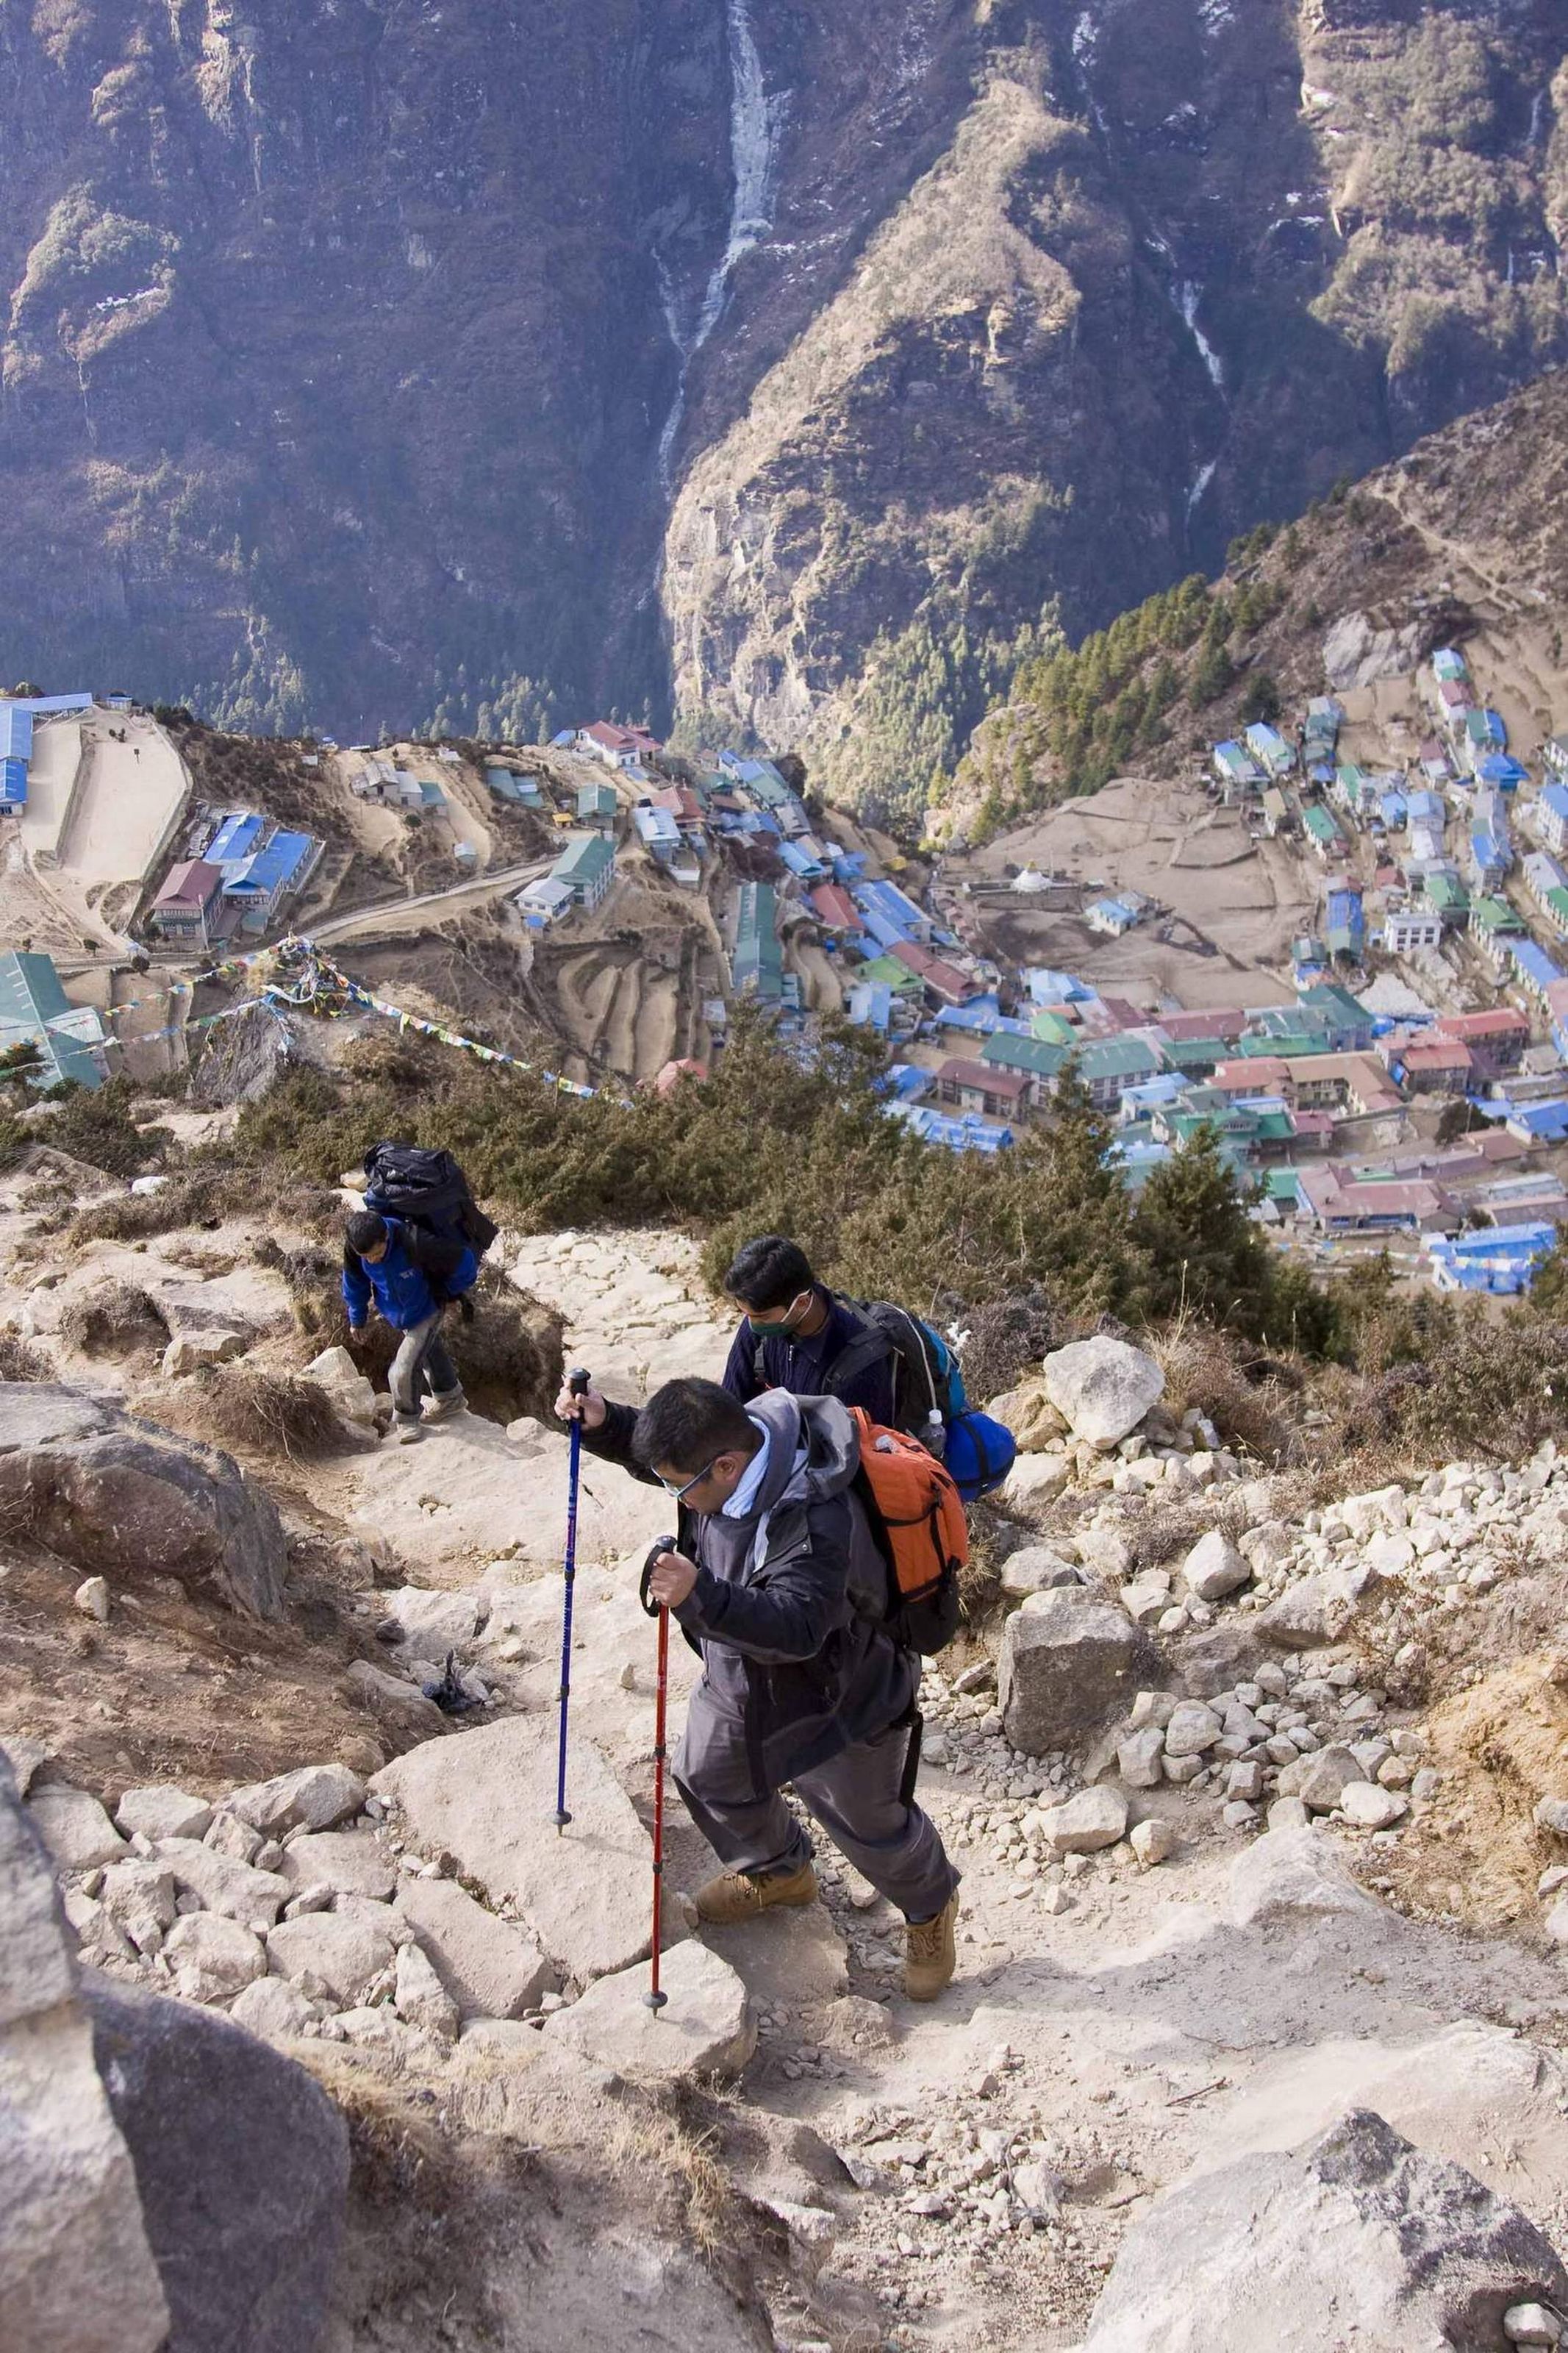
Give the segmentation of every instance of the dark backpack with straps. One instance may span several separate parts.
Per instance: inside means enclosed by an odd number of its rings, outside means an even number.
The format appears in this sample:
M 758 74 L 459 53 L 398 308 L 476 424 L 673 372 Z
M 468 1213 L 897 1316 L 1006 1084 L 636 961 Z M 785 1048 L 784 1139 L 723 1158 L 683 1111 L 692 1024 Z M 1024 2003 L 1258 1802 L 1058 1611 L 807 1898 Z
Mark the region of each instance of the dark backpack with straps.
M 822 1377 L 823 1393 L 837 1397 L 862 1373 L 891 1359 L 896 1423 L 946 1464 L 965 1505 L 993 1492 L 1005 1481 L 1016 1458 L 1016 1441 L 1003 1425 L 970 1408 L 958 1359 L 932 1326 L 923 1318 L 892 1302 L 845 1299 L 841 1302 L 866 1327 L 839 1352 Z M 758 1342 L 753 1367 L 759 1387 L 766 1387 L 763 1344 Z
M 464 1171 L 449 1153 L 384 1142 L 375 1145 L 365 1156 L 366 1208 L 374 1212 L 412 1223 L 437 1239 L 468 1244 L 481 1258 L 497 1237 L 500 1229 L 477 1207 Z

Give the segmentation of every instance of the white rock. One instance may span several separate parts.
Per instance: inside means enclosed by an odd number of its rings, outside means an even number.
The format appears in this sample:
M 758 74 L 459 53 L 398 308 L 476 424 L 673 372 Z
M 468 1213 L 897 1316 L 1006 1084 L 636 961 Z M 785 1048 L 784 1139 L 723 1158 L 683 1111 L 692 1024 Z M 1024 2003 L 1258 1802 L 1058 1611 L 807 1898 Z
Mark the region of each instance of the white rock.
M 100 1623 L 107 1623 L 110 1614 L 110 1593 L 107 1579 L 100 1575 L 87 1577 L 73 1593 L 73 1605 L 79 1611 Z
M 160 1840 L 154 1851 L 156 1860 L 172 1872 L 178 1890 L 194 1894 L 207 1910 L 236 1920 L 258 1934 L 272 1925 L 280 1907 L 292 1892 L 289 1882 L 279 1874 L 262 1872 L 222 1854 L 199 1841 L 184 1839 Z
M 228 2015 L 237 2025 L 268 2042 L 285 2042 L 300 2038 L 306 2028 L 321 2015 L 317 2005 L 306 1998 L 296 1986 L 280 1978 L 268 1974 L 243 1988 L 230 2005 Z
M 1114 1844 L 1127 1833 L 1128 1808 L 1126 1799 L 1114 1788 L 1102 1785 L 1079 1791 L 1061 1805 L 1047 1810 L 1043 1817 L 1045 1842 L 1053 1854 L 1088 1853 Z
M 1176 1845 L 1176 1835 L 1171 1825 L 1157 1817 L 1151 1817 L 1133 1826 L 1129 1841 L 1142 1869 L 1152 1868 L 1167 1859 Z
M 577 1981 L 617 1972 L 641 1958 L 648 1947 L 651 1852 L 647 1833 L 599 1749 L 581 1736 L 573 1746 L 566 1800 L 574 1820 L 563 1834 L 554 1828 L 556 1733 L 553 1718 L 514 1716 L 452 1739 L 426 1742 L 386 1767 L 374 1780 L 376 1792 L 397 1800 L 415 1842 L 430 1852 L 449 1851 L 496 1905 L 510 1899 L 546 1953 Z
M 1077 1438 L 1102 1450 L 1110 1449 L 1135 1429 L 1164 1390 L 1164 1377 L 1154 1358 L 1127 1343 L 1100 1335 L 1057 1350 L 1046 1357 L 1043 1368 L 1046 1392 Z
M 409 1942 L 397 1954 L 395 2001 L 399 2017 L 440 2042 L 450 2044 L 457 2040 L 460 2022 L 458 2007 L 443 1986 L 431 1962 L 416 1942 Z
M 1232 1925 L 1244 1927 L 1287 1920 L 1299 1914 L 1342 1915 L 1371 1919 L 1379 1909 L 1342 1871 L 1326 1843 L 1309 1830 L 1272 1826 L 1231 1865 L 1226 1909 Z
M 208 1913 L 196 1913 L 177 1919 L 163 1943 L 163 1957 L 174 1966 L 175 1989 L 187 1999 L 205 2002 L 226 2000 L 266 1974 L 267 1959 L 258 1937 L 237 1921 Z
M 398 1876 L 395 1862 L 384 1843 L 371 1831 L 310 1832 L 293 1838 L 284 1851 L 279 1870 L 296 1893 L 322 1883 L 337 1894 L 365 1895 L 375 1900 L 389 1901 L 395 1894 Z
M 1342 1794 L 1339 1805 L 1346 1819 L 1359 1827 L 1373 1831 L 1388 1829 L 1404 1818 L 1408 1810 L 1408 1803 L 1402 1796 L 1373 1782 L 1357 1781 L 1346 1786 Z
M 306 1766 L 267 1781 L 234 1791 L 225 1802 L 228 1809 L 266 1836 L 278 1836 L 287 1829 L 300 1826 L 311 1831 L 324 1831 L 362 1810 L 366 1788 L 362 1778 L 341 1764 Z
M 553 2014 L 544 2029 L 546 2041 L 565 2044 L 598 2063 L 633 2079 L 667 2084 L 695 2077 L 728 2077 L 741 2073 L 755 2048 L 757 2027 L 742 1979 L 719 1955 L 690 1940 L 661 1956 L 661 1982 L 669 2000 L 658 2013 L 645 2004 L 650 1977 L 646 1964 L 595 1981 L 577 2002 Z
M 65 1785 L 35 1785 L 24 1808 L 58 1870 L 89 1870 L 115 1861 L 126 1855 L 126 1846 L 100 1801 L 86 1791 Z
M 171 1785 L 154 1785 L 125 1790 L 116 1810 L 116 1822 L 127 1838 L 141 1834 L 155 1843 L 165 1838 L 202 1839 L 213 1819 L 213 1808 Z
M 1117 1766 L 1120 1778 L 1131 1788 L 1153 1788 L 1162 1780 L 1161 1760 L 1165 1736 L 1159 1727 L 1152 1725 L 1131 1735 L 1119 1745 L 1117 1751 Z
M 1563 2340 L 1563 2326 L 1554 2312 L 1538 2303 L 1521 2303 L 1509 2307 L 1502 2316 L 1503 2332 L 1510 2344 L 1550 2348 L 1558 2346 Z
M 1208 1530 L 1188 1554 L 1182 1569 L 1190 1591 L 1206 1603 L 1220 1599 L 1248 1584 L 1254 1572 L 1237 1546 L 1220 1528 Z
M 1057 1453 L 1020 1454 L 997 1496 L 998 1507 L 1006 1513 L 1025 1514 L 1054 1500 L 1068 1485 L 1071 1472 L 1066 1457 Z
M 554 1984 L 554 1972 L 536 1944 L 515 1925 L 489 1913 L 453 1880 L 419 1878 L 405 1880 L 398 1892 L 397 1909 L 408 1919 L 464 2019 L 489 2018 L 511 2021 L 533 2007 Z
M 308 1986 L 317 1982 L 325 1989 L 338 2007 L 350 2007 L 363 2001 L 384 1972 L 391 1967 L 395 1950 L 392 1939 L 364 1921 L 335 1914 L 310 1914 L 280 1923 L 268 1932 L 267 1962 L 272 1973 Z
M 113 1864 L 105 1871 L 98 1895 L 104 1911 L 139 1952 L 156 1952 L 175 1921 L 175 1890 L 172 1873 L 153 1861 L 133 1859 Z
M 361 1371 L 347 1348 L 338 1345 L 321 1353 L 304 1367 L 304 1376 L 324 1389 L 334 1407 L 348 1420 L 367 1428 L 374 1424 L 375 1416 L 375 1390 L 370 1379 Z
M 1164 1734 L 1164 1750 L 1167 1757 L 1181 1758 L 1201 1755 L 1213 1746 L 1224 1731 L 1223 1720 L 1215 1711 L 1202 1703 L 1184 1701 L 1177 1704 L 1167 1724 Z
M 165 1377 L 181 1377 L 205 1367 L 226 1362 L 245 1353 L 247 1344 L 243 1335 L 233 1331 L 216 1328 L 183 1331 L 171 1339 L 162 1356 L 162 1372 Z
M 1001 1570 L 1002 1591 L 1009 1598 L 1022 1598 L 1054 1587 L 1081 1584 L 1081 1572 L 1048 1546 L 1027 1546 L 1009 1556 Z

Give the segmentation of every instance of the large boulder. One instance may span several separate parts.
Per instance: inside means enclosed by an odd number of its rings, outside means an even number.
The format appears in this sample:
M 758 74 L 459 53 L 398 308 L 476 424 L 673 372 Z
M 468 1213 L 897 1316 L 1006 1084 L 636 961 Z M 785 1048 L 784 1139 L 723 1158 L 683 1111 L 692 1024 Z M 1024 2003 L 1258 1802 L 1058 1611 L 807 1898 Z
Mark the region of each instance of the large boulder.
M 1164 1391 L 1164 1375 L 1152 1356 L 1127 1343 L 1100 1335 L 1054 1352 L 1044 1359 L 1044 1381 L 1049 1399 L 1068 1424 L 1075 1437 L 1095 1447 L 1110 1450 L 1134 1430 Z
M 164 2343 L 170 2315 L 143 2221 L 132 2159 L 98 2075 L 90 2024 L 79 2000 L 78 1969 L 47 1858 L 19 1802 L 9 1770 L 0 1759 L 0 2345 L 28 2353 L 155 2353 Z
M 171 2322 L 168 2353 L 316 2353 L 323 2339 L 343 2220 L 349 2176 L 349 2133 L 340 2111 L 300 2065 L 219 2015 L 88 1973 L 84 1979 L 100 2071 L 134 2167 L 146 2232 L 162 2274 Z
M 1147 1634 L 1121 1609 L 1079 1588 L 1063 1588 L 1038 1594 L 1006 1621 L 999 1665 L 998 1692 L 1005 1734 L 1011 1746 L 1036 1756 L 1068 1746 L 1103 1728 L 1110 1718 L 1124 1711 L 1138 1690 L 1163 1681 L 1163 1662 Z
M 181 1440 L 108 1403 L 55 1384 L 0 1383 L 0 1511 L 63 1560 L 119 1584 L 154 1575 L 175 1577 L 189 1588 L 215 1590 L 227 1605 L 265 1620 L 283 1616 L 286 1544 L 279 1515 L 270 1498 L 217 1449 Z
M 544 1953 L 578 1983 L 626 1968 L 646 1956 L 650 1943 L 651 1852 L 647 1833 L 599 1749 L 579 1735 L 570 1750 L 566 1802 L 573 1819 L 563 1832 L 555 1829 L 556 1725 L 546 1717 L 519 1716 L 418 1746 L 374 1777 L 372 1789 L 396 1801 L 412 1841 L 435 1856 L 447 1850 L 495 1904 L 515 1905 Z
M 729 2078 L 741 2073 L 756 2047 L 757 2027 L 743 1979 L 720 1955 L 693 1940 L 661 1956 L 661 1987 L 667 2000 L 658 2011 L 648 2006 L 649 1971 L 646 1966 L 599 1979 L 576 2002 L 554 2014 L 545 2028 L 546 2042 L 565 2045 L 618 2073 L 647 2082 L 669 2084 L 693 2078 Z
M 1327 2353 L 1328 2347 L 1365 2347 L 1380 2353 L 1495 2353 L 1505 2342 L 1501 2318 L 1509 2306 L 1536 2301 L 1568 2310 L 1568 2273 L 1537 2226 L 1457 2163 L 1422 2155 L 1372 2110 L 1354 2109 L 1296 2153 L 1250 2155 L 1164 2195 L 1129 2230 L 1093 2316 L 1082 2353 L 1247 2353 L 1266 2343 L 1272 2353 Z

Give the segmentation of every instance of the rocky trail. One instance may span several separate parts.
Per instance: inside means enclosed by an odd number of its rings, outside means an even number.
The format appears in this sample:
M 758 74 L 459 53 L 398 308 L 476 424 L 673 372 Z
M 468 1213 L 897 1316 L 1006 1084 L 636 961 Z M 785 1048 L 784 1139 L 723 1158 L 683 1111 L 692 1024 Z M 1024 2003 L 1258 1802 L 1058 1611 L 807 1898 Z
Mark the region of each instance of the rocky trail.
M 533 1393 L 507 1423 L 468 1414 L 406 1450 L 380 1444 L 376 1387 L 307 1312 L 310 1241 L 268 1216 L 72 1243 L 44 1232 L 25 1176 L 0 1194 L 0 2133 L 8 2155 L 0 2341 L 30 2347 L 412 2353 L 429 2348 L 1052 2348 L 1087 2353 L 1430 2353 L 1558 2343 L 1568 2316 L 1568 1656 L 1558 1649 L 1568 1554 L 1568 1458 L 1445 1465 L 1345 1495 L 1324 1466 L 1273 1472 L 1224 1442 L 1189 1368 L 1103 1336 L 1058 1349 L 1000 1403 L 1025 1451 L 992 1512 L 965 1632 L 925 1673 L 922 1794 L 963 1874 L 957 1981 L 929 2009 L 901 1995 L 902 1920 L 820 1842 L 821 1905 L 699 1936 L 688 1900 L 711 1859 L 674 1802 L 662 2014 L 647 2010 L 655 1649 L 634 1573 L 668 1504 L 590 1464 L 578 1540 L 568 1829 L 553 1828 L 565 1445 Z M 495 1246 L 552 1381 L 563 1354 L 627 1400 L 675 1372 L 716 1372 L 730 1338 L 684 1236 L 563 1233 Z M 468 1705 L 449 1715 L 426 1697 L 450 1659 Z M 243 2249 L 231 2271 L 192 2254 L 213 2228 Z M 199 2217 L 177 2189 L 182 2166 L 217 2184 Z M 259 1409 L 286 1390 L 297 1417 L 279 1440 Z M 694 1665 L 675 1644 L 674 1723 Z

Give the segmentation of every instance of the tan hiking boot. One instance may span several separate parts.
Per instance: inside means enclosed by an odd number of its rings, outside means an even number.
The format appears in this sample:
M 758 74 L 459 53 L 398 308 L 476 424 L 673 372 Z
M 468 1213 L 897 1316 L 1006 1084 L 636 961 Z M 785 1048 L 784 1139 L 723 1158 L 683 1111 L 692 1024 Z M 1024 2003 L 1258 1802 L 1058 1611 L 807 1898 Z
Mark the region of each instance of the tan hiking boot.
M 819 1886 L 814 1867 L 809 1862 L 794 1873 L 763 1874 L 723 1873 L 706 1883 L 697 1893 L 695 1901 L 700 1919 L 710 1925 L 737 1925 L 755 1918 L 770 1908 L 805 1906 L 816 1899 Z
M 937 1998 L 953 1978 L 956 1968 L 955 1926 L 960 1904 L 955 1892 L 939 1915 L 928 1922 L 907 1924 L 904 1992 L 910 2000 L 930 2001 Z

